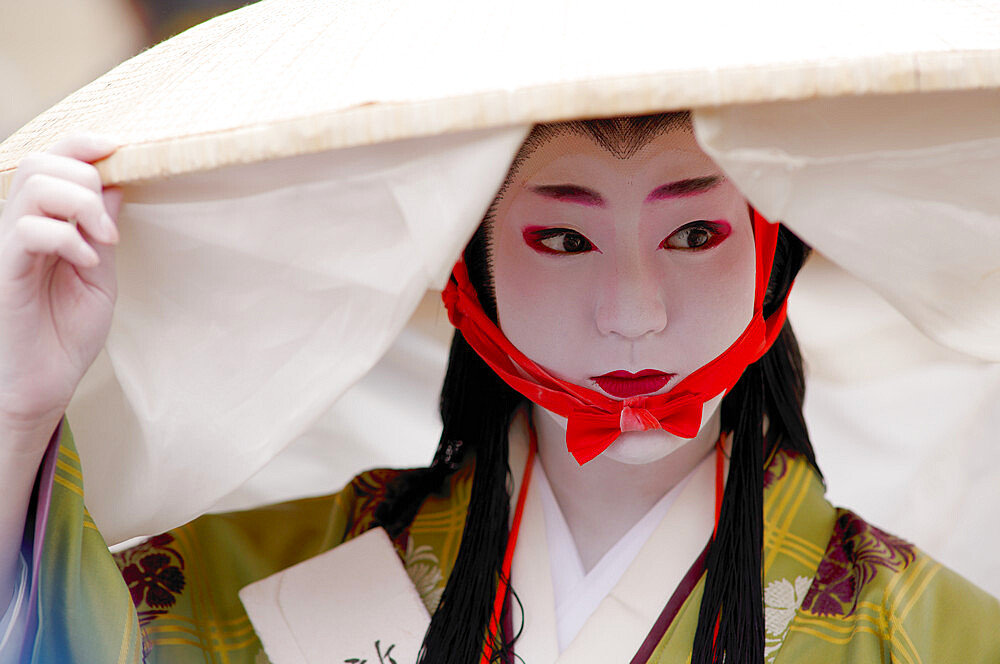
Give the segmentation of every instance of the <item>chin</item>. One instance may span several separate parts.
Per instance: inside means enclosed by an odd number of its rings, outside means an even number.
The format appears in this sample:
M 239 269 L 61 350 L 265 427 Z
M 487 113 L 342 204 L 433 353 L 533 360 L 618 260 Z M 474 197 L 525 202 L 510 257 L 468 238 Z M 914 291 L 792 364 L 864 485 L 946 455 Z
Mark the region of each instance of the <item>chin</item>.
M 625 464 L 640 465 L 655 462 L 669 455 L 684 446 L 690 439 L 681 438 L 660 430 L 624 433 L 602 453 L 602 457 Z

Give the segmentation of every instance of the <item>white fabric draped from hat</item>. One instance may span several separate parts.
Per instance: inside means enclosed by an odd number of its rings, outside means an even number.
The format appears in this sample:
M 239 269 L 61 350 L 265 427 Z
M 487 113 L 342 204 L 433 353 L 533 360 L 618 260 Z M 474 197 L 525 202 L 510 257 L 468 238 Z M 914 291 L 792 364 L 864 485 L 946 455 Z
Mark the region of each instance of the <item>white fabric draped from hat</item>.
M 247 481 L 293 440 L 337 467 L 314 484 L 289 480 L 300 493 L 333 489 L 364 464 L 427 462 L 435 434 L 433 408 L 443 360 L 442 347 L 417 326 L 404 331 L 385 362 L 373 371 L 428 289 L 437 288 L 481 218 L 531 122 L 693 108 L 698 138 L 755 205 L 882 294 L 931 336 L 966 353 L 1000 360 L 1000 204 L 993 181 L 1000 170 L 1000 127 L 995 112 L 1000 88 L 1000 9 L 976 0 L 849 1 L 827 6 L 771 0 L 721 3 L 607 3 L 515 0 L 500 7 L 446 0 L 284 3 L 265 0 L 198 27 L 136 57 L 59 104 L 0 146 L 0 187 L 20 156 L 76 129 L 110 133 L 124 146 L 99 166 L 107 181 L 127 186 L 118 263 L 121 292 L 106 356 L 91 370 L 69 411 L 83 459 L 88 507 L 109 541 L 158 532 L 194 517 Z M 246 492 L 222 504 L 246 505 Z

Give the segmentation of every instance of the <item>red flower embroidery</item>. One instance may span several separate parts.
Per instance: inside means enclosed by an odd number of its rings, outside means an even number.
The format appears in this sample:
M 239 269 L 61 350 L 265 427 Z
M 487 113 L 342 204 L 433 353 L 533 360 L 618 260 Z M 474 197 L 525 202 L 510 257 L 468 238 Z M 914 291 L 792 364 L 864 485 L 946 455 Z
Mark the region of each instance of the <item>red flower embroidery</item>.
M 356 494 L 353 519 L 346 532 L 346 538 L 350 539 L 363 533 L 370 529 L 375 521 L 374 514 L 379 505 L 386 499 L 390 486 L 397 477 L 405 471 L 393 469 L 377 469 L 364 472 L 352 480 L 351 487 Z
M 766 466 L 763 478 L 763 488 L 767 489 L 776 482 L 784 477 L 788 470 L 790 458 L 795 454 L 791 451 L 779 450 L 774 455 L 769 464 Z
M 880 566 L 895 571 L 901 571 L 914 560 L 915 554 L 913 546 L 907 542 L 870 525 L 852 512 L 841 510 L 825 555 L 819 566 L 813 583 L 802 605 L 803 609 L 818 615 L 849 616 L 855 611 L 864 585 L 874 579 Z
M 122 570 L 123 577 L 129 587 L 134 604 L 138 607 L 143 600 L 151 607 L 162 608 L 172 606 L 176 600 L 175 596 L 183 590 L 185 583 L 184 575 L 178 567 L 170 564 L 171 559 L 167 554 L 155 553 L 141 557 L 138 565 L 132 563 Z
M 185 586 L 185 578 L 183 572 L 184 560 L 180 553 L 173 547 L 174 537 L 167 533 L 152 538 L 134 548 L 116 555 L 116 560 L 131 594 L 133 602 L 137 608 L 144 602 L 149 607 L 161 609 L 172 606 Z M 156 614 L 161 612 L 140 611 L 140 623 L 146 613 Z

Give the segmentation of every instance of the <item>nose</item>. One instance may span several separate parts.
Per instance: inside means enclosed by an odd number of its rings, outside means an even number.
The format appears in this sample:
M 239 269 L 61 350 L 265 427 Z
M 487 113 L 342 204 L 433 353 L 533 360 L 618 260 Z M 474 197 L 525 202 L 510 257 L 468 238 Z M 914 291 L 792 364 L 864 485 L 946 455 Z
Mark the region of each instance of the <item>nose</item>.
M 596 302 L 595 318 L 598 329 L 603 335 L 616 335 L 629 339 L 638 339 L 646 335 L 659 332 L 666 328 L 668 318 L 663 286 L 654 268 L 636 256 L 616 264 L 613 270 L 603 276 Z

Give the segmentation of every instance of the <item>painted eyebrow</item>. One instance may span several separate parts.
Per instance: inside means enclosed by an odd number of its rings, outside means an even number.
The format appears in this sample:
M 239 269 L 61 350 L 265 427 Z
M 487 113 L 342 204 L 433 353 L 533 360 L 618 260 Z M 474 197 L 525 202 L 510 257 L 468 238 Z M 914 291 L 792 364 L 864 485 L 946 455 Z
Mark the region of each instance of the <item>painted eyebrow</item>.
M 560 201 L 574 203 L 592 207 L 606 207 L 606 201 L 595 191 L 576 185 L 563 184 L 561 185 L 543 185 L 532 187 L 530 191 L 545 197 Z
M 665 184 L 653 190 L 647 197 L 646 201 L 670 199 L 690 196 L 706 192 L 719 185 L 724 179 L 720 176 L 707 176 L 681 180 Z

